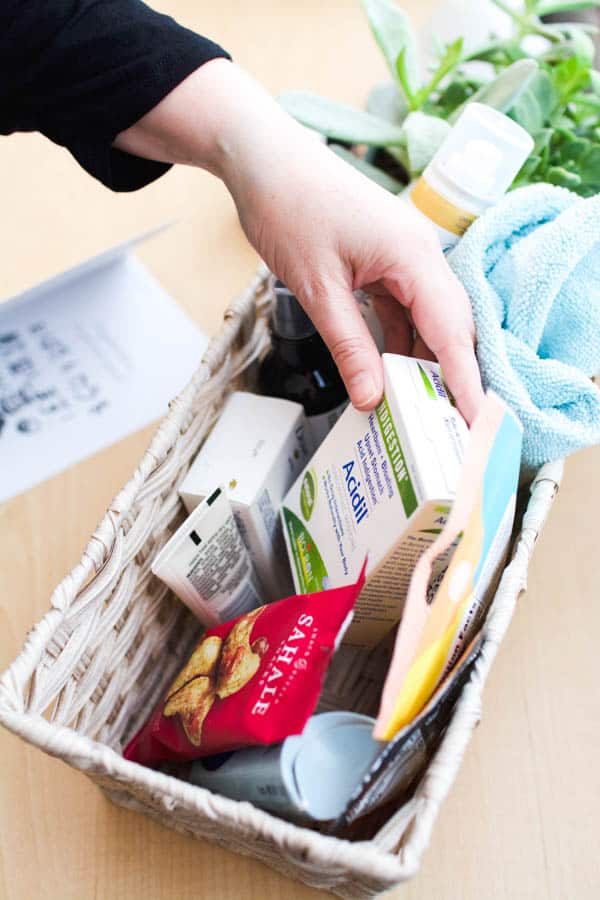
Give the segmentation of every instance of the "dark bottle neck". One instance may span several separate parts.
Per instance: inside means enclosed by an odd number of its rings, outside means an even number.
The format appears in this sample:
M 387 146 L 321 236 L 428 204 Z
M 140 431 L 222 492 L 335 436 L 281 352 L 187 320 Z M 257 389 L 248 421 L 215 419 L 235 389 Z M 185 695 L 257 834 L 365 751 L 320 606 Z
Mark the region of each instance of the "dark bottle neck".
M 316 369 L 325 364 L 329 367 L 332 363 L 328 349 L 319 334 L 315 330 L 311 335 L 298 339 L 283 337 L 273 330 L 272 337 L 272 345 L 278 356 L 282 361 L 292 368 L 310 370 Z

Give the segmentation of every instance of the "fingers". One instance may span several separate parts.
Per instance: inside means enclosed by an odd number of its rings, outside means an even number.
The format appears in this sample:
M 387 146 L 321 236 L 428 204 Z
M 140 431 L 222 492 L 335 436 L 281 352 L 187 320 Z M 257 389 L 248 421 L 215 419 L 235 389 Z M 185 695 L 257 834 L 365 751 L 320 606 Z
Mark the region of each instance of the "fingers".
M 330 284 L 321 288 L 316 296 L 303 304 L 308 314 L 327 345 L 339 370 L 353 405 L 360 410 L 371 410 L 381 399 L 383 392 L 383 372 L 381 359 L 370 333 L 360 313 L 355 299 L 349 288 L 338 284 Z
M 432 352 L 439 362 L 449 388 L 452 393 L 461 412 L 470 425 L 484 397 L 479 369 L 475 353 L 475 335 L 470 303 L 464 289 L 447 264 L 436 240 L 431 241 L 427 235 L 421 243 L 418 252 L 414 254 L 399 276 L 386 281 L 386 285 L 398 300 L 409 307 L 420 340 L 414 349 Z
M 449 388 L 453 395 L 457 405 L 469 425 L 474 421 L 484 396 L 479 369 L 472 343 L 459 344 L 458 340 L 447 344 L 437 350 L 436 355 Z

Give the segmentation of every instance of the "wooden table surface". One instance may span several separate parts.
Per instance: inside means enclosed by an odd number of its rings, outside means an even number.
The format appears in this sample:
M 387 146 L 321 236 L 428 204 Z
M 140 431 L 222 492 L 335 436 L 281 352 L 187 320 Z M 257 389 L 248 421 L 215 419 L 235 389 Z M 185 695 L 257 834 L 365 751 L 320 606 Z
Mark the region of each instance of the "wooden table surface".
M 600 812 L 600 693 L 597 669 L 600 606 L 597 510 L 600 506 L 600 447 L 572 458 L 554 512 L 537 548 L 528 586 L 487 686 L 482 724 L 475 734 L 450 797 L 442 809 L 420 876 L 392 895 L 411 899 L 506 900 L 517 898 L 596 898 L 600 888 L 599 822 Z M 0 181 L 2 201 L 0 297 L 9 296 L 116 242 L 166 220 L 178 219 L 179 225 L 141 250 L 139 255 L 191 315 L 209 332 L 215 331 L 224 306 L 248 280 L 257 262 L 238 228 L 233 205 L 220 184 L 204 173 L 181 167 L 137 194 L 114 196 L 84 174 L 65 152 L 36 135 L 0 140 Z M 258 863 L 183 837 L 109 803 L 82 775 L 3 732 L 0 736 L 0 896 L 9 899 L 96 900 L 303 898 L 322 896 L 320 892 L 291 883 Z M 155 3 L 194 29 L 215 37 L 274 92 L 297 86 L 318 90 L 349 102 L 362 103 L 370 84 L 385 73 L 356 1 L 222 0 L 217 5 L 188 0 Z M 18 653 L 27 629 L 43 615 L 51 589 L 78 560 L 89 534 L 141 455 L 153 431 L 150 427 L 0 507 L 0 668 L 4 668 Z M 423 21 L 434 4 L 413 0 L 410 5 L 416 22 Z

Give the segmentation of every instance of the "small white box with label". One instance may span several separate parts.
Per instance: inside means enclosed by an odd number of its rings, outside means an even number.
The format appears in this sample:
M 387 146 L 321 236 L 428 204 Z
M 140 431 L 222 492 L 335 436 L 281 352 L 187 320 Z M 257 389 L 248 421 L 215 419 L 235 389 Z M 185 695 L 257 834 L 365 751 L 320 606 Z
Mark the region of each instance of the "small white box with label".
M 178 490 L 185 506 L 189 513 L 221 483 L 225 486 L 239 528 L 265 592 L 265 602 L 291 595 L 293 589 L 278 512 L 283 498 L 308 461 L 312 450 L 302 406 L 291 401 L 243 392 L 234 392 L 227 401 L 221 415 Z

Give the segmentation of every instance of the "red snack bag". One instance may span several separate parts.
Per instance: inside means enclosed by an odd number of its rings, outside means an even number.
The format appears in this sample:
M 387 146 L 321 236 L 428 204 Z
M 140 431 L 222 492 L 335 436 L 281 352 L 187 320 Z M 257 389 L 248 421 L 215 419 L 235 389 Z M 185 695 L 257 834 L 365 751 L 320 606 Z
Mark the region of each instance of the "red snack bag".
M 187 663 L 172 684 L 150 718 L 125 748 L 124 757 L 149 766 L 167 760 L 189 760 L 252 745 L 277 743 L 294 734 L 300 734 L 318 701 L 328 664 L 364 583 L 364 570 L 355 584 L 314 594 L 295 596 L 258 608 L 235 619 L 206 631 Z

